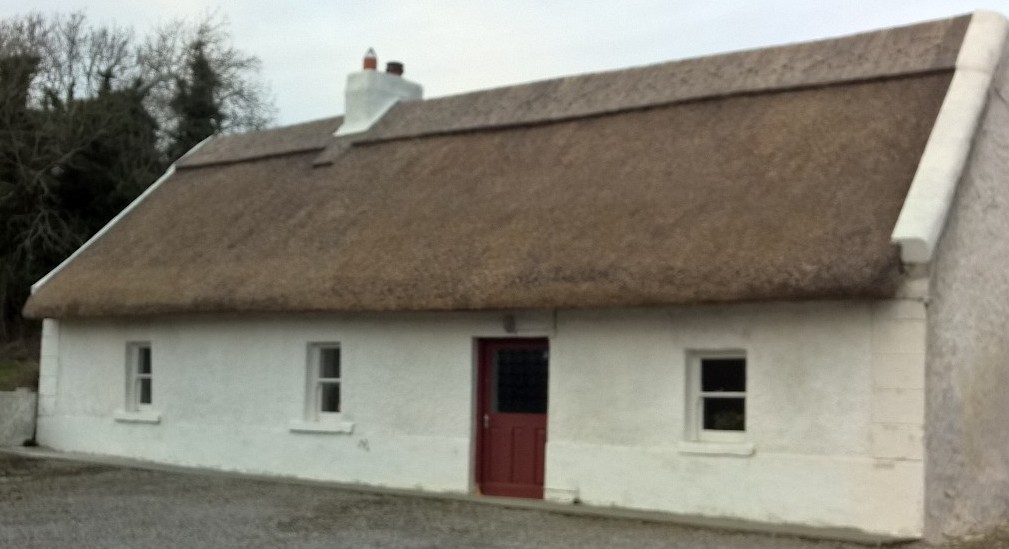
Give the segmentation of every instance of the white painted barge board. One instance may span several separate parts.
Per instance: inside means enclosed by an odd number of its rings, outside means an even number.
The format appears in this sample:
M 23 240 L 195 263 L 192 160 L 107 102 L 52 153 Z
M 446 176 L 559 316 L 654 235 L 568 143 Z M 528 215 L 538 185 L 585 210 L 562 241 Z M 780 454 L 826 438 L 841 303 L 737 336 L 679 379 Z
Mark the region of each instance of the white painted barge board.
M 900 246 L 902 260 L 906 263 L 921 264 L 930 262 L 946 222 L 957 187 L 971 151 L 975 135 L 987 102 L 988 94 L 994 74 L 1005 48 L 1009 24 L 1004 16 L 995 12 L 979 11 L 973 14 L 959 53 L 954 74 L 901 211 L 892 233 L 891 240 Z

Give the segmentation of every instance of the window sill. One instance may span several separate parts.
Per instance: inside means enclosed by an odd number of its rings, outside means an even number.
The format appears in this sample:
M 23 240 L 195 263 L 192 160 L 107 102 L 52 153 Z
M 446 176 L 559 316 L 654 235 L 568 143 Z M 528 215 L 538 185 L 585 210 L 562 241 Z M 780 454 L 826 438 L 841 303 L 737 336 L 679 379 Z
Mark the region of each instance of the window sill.
M 732 456 L 746 457 L 754 455 L 755 447 L 752 442 L 716 442 L 684 441 L 679 444 L 678 450 L 681 454 L 700 455 L 709 455 Z
M 297 433 L 339 434 L 349 434 L 353 432 L 354 426 L 354 422 L 344 421 L 316 421 L 294 420 L 289 423 L 289 431 Z
M 113 413 L 113 418 L 116 422 L 129 423 L 159 424 L 161 420 L 161 416 L 160 412 L 149 410 L 125 411 L 127 410 L 115 410 Z

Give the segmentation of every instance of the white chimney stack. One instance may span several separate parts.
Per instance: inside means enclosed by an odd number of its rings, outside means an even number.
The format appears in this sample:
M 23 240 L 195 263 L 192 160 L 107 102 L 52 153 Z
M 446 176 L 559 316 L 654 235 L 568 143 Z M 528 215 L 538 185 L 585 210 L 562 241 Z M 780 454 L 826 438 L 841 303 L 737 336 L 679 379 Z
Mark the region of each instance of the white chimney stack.
M 389 62 L 387 71 L 383 73 L 377 70 L 378 62 L 374 50 L 370 48 L 365 55 L 362 70 L 348 75 L 345 93 L 345 119 L 335 135 L 342 136 L 366 131 L 376 122 L 397 102 L 422 99 L 422 86 L 402 78 L 403 64 L 396 62 Z

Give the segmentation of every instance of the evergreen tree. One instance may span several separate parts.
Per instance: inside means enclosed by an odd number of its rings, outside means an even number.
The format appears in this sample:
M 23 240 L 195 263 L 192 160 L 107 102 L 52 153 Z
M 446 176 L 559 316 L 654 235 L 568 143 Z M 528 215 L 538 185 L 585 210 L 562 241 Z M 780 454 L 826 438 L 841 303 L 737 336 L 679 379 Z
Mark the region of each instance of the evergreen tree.
M 170 104 L 176 116 L 177 126 L 168 156 L 173 159 L 179 158 L 202 140 L 220 131 L 225 117 L 217 99 L 222 81 L 211 65 L 204 51 L 205 45 L 202 40 L 197 40 L 190 47 L 190 57 L 187 78 L 177 78 L 177 93 Z

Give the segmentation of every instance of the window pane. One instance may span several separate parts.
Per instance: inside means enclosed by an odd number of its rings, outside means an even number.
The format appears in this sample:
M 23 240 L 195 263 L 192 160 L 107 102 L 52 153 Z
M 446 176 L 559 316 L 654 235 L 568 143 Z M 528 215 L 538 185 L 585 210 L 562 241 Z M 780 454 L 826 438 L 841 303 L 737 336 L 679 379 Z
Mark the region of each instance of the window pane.
M 547 413 L 547 353 L 545 349 L 511 349 L 497 351 L 495 358 L 496 368 L 494 398 L 494 411 L 504 413 Z
M 321 394 L 320 411 L 325 412 L 340 412 L 340 387 L 339 383 L 321 383 Z
M 138 372 L 142 374 L 147 374 L 151 373 L 151 347 L 139 347 L 137 350 L 138 354 L 137 358 L 138 362 Z
M 152 382 L 151 378 L 143 378 L 138 380 L 139 382 L 139 404 L 151 404 Z
M 741 431 L 745 430 L 745 403 L 743 398 L 710 398 L 704 398 L 704 406 L 703 429 L 708 430 L 718 430 Z
M 701 362 L 701 392 L 746 392 L 746 358 L 703 358 Z
M 340 378 L 340 348 L 324 348 L 320 350 L 320 371 L 319 376 L 322 378 Z

